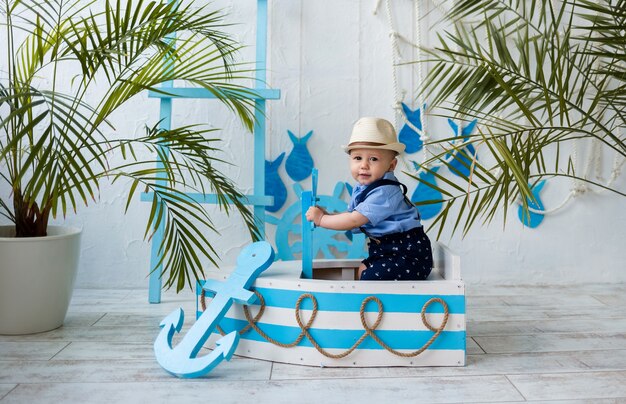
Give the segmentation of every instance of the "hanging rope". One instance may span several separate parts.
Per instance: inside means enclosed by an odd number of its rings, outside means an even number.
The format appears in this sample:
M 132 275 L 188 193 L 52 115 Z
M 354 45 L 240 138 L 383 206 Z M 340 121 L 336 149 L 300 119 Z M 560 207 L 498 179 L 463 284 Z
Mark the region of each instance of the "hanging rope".
M 426 109 L 425 102 L 421 88 L 423 84 L 422 65 L 422 57 L 421 24 L 421 12 L 419 2 L 419 0 L 415 0 L 413 3 L 414 7 L 415 33 L 415 41 L 414 45 L 417 68 L 417 75 L 418 89 L 417 102 L 418 106 L 421 110 L 420 117 L 420 123 L 423 131 L 417 132 L 423 145 L 422 165 L 425 166 L 427 161 L 431 158 L 428 147 L 428 143 L 430 139 L 426 125 L 427 125 L 427 120 L 425 119 Z
M 425 117 L 425 103 L 423 99 L 423 92 L 418 90 L 417 105 L 421 109 L 420 118 L 421 130 L 408 119 L 401 105 L 405 98 L 406 91 L 400 89 L 397 70 L 403 60 L 399 44 L 399 39 L 411 46 L 416 52 L 415 58 L 418 64 L 417 73 L 418 87 L 423 84 L 423 78 L 421 62 L 422 58 L 421 49 L 422 44 L 421 31 L 421 15 L 420 0 L 413 0 L 413 10 L 415 22 L 414 39 L 411 40 L 402 35 L 396 30 L 392 12 L 391 1 L 385 0 L 385 11 L 387 23 L 389 27 L 389 34 L 392 53 L 392 84 L 394 95 L 394 101 L 392 107 L 395 113 L 396 128 L 406 125 L 417 133 L 423 145 L 422 153 L 421 166 L 416 172 L 417 176 L 429 168 L 441 166 L 451 162 L 454 158 L 453 152 L 439 163 L 428 162 L 435 154 L 430 150 L 431 146 L 429 132 L 427 127 L 428 123 Z M 460 136 L 449 143 L 450 148 L 461 149 L 466 142 Z M 412 165 L 407 162 L 406 155 L 402 155 L 399 159 L 403 165 L 405 171 L 415 171 Z M 372 14 L 376 15 L 383 0 L 377 0 Z M 444 151 L 444 146 L 438 145 Z
M 402 35 L 396 30 L 393 18 L 391 4 L 391 0 L 385 0 L 385 11 L 389 34 L 392 57 L 391 69 L 391 73 L 393 93 L 393 105 L 395 125 L 399 132 L 401 128 L 405 124 L 415 131 L 423 142 L 427 137 L 424 130 L 420 129 L 411 123 L 403 111 L 402 104 L 406 95 L 406 91 L 399 88 L 397 70 L 402 58 L 398 41 L 400 39 L 414 47 L 415 44 Z M 414 171 L 413 167 L 407 162 L 403 154 L 399 159 L 402 164 L 405 171 Z M 377 0 L 373 14 L 376 15 L 381 4 L 382 0 Z M 420 118 L 421 128 L 425 128 L 423 119 L 424 111 L 421 111 Z M 426 154 L 426 145 L 424 145 L 424 157 Z M 419 20 L 415 23 L 419 28 Z
M 445 328 L 449 317 L 448 305 L 443 299 L 436 297 L 429 299 L 421 309 L 421 319 L 423 324 L 434 333 L 428 341 L 420 348 L 411 352 L 402 352 L 392 348 L 378 337 L 375 331 L 382 321 L 384 312 L 382 303 L 377 296 L 368 296 L 362 301 L 359 312 L 361 322 L 364 332 L 358 340 L 348 349 L 338 354 L 332 354 L 319 345 L 309 332 L 318 312 L 318 305 L 315 296 L 310 293 L 304 293 L 297 300 L 295 304 L 295 319 L 301 331 L 294 341 L 287 343 L 283 343 L 271 337 L 257 325 L 265 310 L 265 301 L 263 297 L 258 291 L 254 291 L 259 301 L 259 312 L 253 317 L 250 313 L 248 305 L 243 305 L 244 315 L 248 323 L 238 334 L 243 334 L 253 328 L 265 340 L 275 345 L 285 348 L 293 347 L 299 344 L 305 336 L 320 354 L 335 359 L 343 358 L 351 354 L 363 341 L 368 336 L 375 340 L 379 345 L 392 354 L 402 357 L 413 357 L 417 356 L 429 348 Z M 445 311 L 441 324 L 437 327 L 432 326 L 426 317 L 426 312 L 429 306 L 434 303 L 440 303 Z M 374 324 L 370 326 L 366 318 L 366 306 L 370 301 L 374 301 L 378 308 L 378 314 Z M 301 304 L 306 299 L 310 299 L 313 306 L 310 318 L 306 323 L 301 320 Z M 200 299 L 202 310 L 206 311 L 205 290 L 201 291 Z M 225 331 L 217 325 L 218 332 L 222 335 L 226 335 Z

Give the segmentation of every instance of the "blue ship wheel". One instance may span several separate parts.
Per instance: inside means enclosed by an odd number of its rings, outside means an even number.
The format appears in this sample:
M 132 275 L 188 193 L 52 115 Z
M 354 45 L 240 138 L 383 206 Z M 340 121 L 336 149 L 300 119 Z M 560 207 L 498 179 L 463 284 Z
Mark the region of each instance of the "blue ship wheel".
M 269 215 L 265 217 L 268 223 L 277 225 L 276 235 L 277 259 L 284 260 L 294 260 L 299 258 L 296 254 L 302 255 L 302 246 L 301 205 L 300 200 L 302 188 L 297 182 L 293 187 L 298 200 L 286 209 L 281 219 Z M 333 250 L 346 253 L 345 258 L 360 258 L 365 256 L 365 236 L 361 234 L 352 234 L 317 227 L 314 232 L 312 257 L 316 257 L 321 251 L 325 259 L 338 258 L 334 255 Z M 347 208 L 347 203 L 340 197 L 346 187 L 345 183 L 338 182 L 335 187 L 332 196 L 326 195 L 318 195 L 319 200 L 318 205 L 330 212 L 344 212 Z M 290 243 L 291 238 L 297 240 Z

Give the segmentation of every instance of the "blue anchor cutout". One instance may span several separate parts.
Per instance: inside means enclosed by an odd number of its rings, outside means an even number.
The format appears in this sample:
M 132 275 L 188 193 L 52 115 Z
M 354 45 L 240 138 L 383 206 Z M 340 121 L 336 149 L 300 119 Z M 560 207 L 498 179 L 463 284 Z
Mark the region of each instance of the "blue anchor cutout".
M 531 211 L 525 212 L 523 206 L 520 204 L 518 208 L 518 216 L 521 222 L 525 225 L 531 228 L 535 228 L 542 222 L 544 218 L 543 214 L 536 213 Z M 529 207 L 535 210 L 544 210 L 544 206 L 540 199 L 539 195 L 541 191 L 545 184 L 545 180 L 540 180 L 533 186 L 531 186 L 531 191 L 533 195 L 533 200 L 527 197 L 526 198 Z
M 427 183 L 437 187 L 435 173 L 439 170 L 440 166 L 438 166 L 420 172 L 418 176 L 420 180 L 416 188 L 411 197 L 411 201 L 415 203 L 425 201 L 441 201 L 443 198 L 442 193 L 426 184 Z M 442 208 L 442 202 L 436 202 L 418 206 L 421 219 L 424 220 L 434 217 L 439 213 Z M 420 168 L 419 164 L 413 161 L 412 162 L 415 168 L 419 172 Z
M 274 197 L 274 203 L 265 207 L 265 210 L 269 212 L 276 212 L 282 208 L 287 198 L 287 189 L 278 172 L 280 166 L 286 152 L 282 152 L 278 158 L 271 162 L 265 160 L 265 184 L 266 194 Z
M 230 360 L 239 342 L 239 333 L 235 330 L 218 340 L 216 348 L 209 354 L 202 357 L 196 356 L 213 331 L 229 309 L 234 301 L 241 304 L 252 304 L 256 299 L 255 294 L 248 290 L 259 275 L 271 265 L 274 259 L 274 251 L 269 243 L 263 241 L 252 244 L 243 249 L 237 259 L 237 265 L 234 271 L 225 282 L 207 280 L 203 289 L 215 297 L 176 347 L 172 348 L 172 339 L 175 333 L 180 332 L 183 323 L 184 313 L 180 308 L 168 315 L 160 324 L 161 330 L 154 343 L 154 350 L 157 361 L 165 370 L 180 378 L 193 378 L 207 374 L 224 359 Z
M 472 160 L 477 152 L 471 143 L 467 143 L 467 145 L 459 150 L 454 152 L 454 157 L 449 164 L 451 173 L 468 178 L 470 174 L 470 168 L 472 164 Z M 462 139 L 465 143 L 473 131 L 477 123 L 477 119 L 474 119 L 466 126 L 461 129 L 460 136 Z M 452 120 L 448 118 L 448 122 L 454 133 L 455 137 L 459 136 L 459 126 Z M 446 155 L 446 159 L 448 158 L 450 154 Z
M 287 158 L 286 163 L 286 171 L 293 181 L 302 181 L 311 175 L 314 164 L 313 159 L 307 148 L 306 143 L 313 134 L 313 131 L 309 131 L 306 135 L 301 138 L 296 137 L 291 131 L 287 131 L 290 138 L 294 145 L 293 149 Z
M 420 151 L 423 147 L 423 143 L 418 133 L 408 125 L 406 123 L 402 128 L 398 136 L 399 142 L 403 143 L 406 146 L 405 153 L 410 154 Z M 402 103 L 402 107 L 407 120 L 414 126 L 421 131 L 422 130 L 421 111 L 419 108 L 414 111 L 409 108 L 406 104 Z

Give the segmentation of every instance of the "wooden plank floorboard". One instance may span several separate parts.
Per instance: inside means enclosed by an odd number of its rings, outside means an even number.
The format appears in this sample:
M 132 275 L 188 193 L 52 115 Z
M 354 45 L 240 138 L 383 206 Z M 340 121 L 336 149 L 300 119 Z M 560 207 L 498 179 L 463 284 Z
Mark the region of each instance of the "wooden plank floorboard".
M 617 333 L 626 332 L 626 318 L 619 318 L 610 320 L 595 318 L 562 318 L 563 319 L 545 321 L 543 320 L 504 321 L 469 321 L 467 324 L 467 332 L 471 337 L 486 336 L 542 334 L 549 333 L 590 333 L 600 329 L 603 332 Z
M 70 344 L 64 341 L 60 342 L 34 341 L 36 342 L 6 341 L 0 341 L 0 360 L 26 360 L 30 359 L 45 360 L 49 360 Z
M 220 403 L 238 403 L 252 399 L 258 403 L 358 403 L 385 403 L 390 401 L 412 403 L 504 402 L 524 399 L 504 376 L 461 377 L 391 379 L 381 383 L 366 379 L 263 381 L 250 381 L 246 383 L 219 379 L 212 377 L 205 379 L 181 382 L 119 383 L 42 383 L 20 384 L 4 398 L 8 403 L 43 402 L 81 403 L 150 402 L 179 402 L 183 403 L 209 400 Z
M 11 391 L 16 387 L 17 387 L 17 384 L 12 384 L 0 383 L 0 400 L 1 400 Z
M 0 361 L 0 385 L 6 383 L 30 383 L 34 381 L 41 383 L 92 383 L 147 382 L 153 381 L 170 382 L 178 380 L 173 378 L 159 366 L 153 358 L 139 360 L 125 359 L 100 359 L 96 362 L 89 360 L 60 360 L 56 359 L 51 361 Z M 269 380 L 272 366 L 272 362 L 235 358 L 229 362 L 216 368 L 211 374 L 212 379 L 237 380 Z
M 626 349 L 626 333 L 566 333 L 562 334 L 509 335 L 505 336 L 488 336 L 474 337 L 474 339 L 481 348 L 487 353 L 513 353 L 536 352 L 577 351 L 587 350 Z
M 509 379 L 527 400 L 568 399 L 592 399 L 626 397 L 626 371 L 616 371 L 614 372 L 568 373 L 556 374 L 544 374 L 508 375 Z

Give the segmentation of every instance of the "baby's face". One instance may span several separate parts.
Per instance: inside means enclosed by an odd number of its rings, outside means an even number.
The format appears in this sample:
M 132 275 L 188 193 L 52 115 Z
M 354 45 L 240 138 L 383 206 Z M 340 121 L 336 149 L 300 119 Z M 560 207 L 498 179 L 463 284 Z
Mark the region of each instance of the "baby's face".
M 349 155 L 351 173 L 354 179 L 361 185 L 368 185 L 377 180 L 383 177 L 386 172 L 394 170 L 397 163 L 396 153 L 390 150 L 378 149 L 369 149 L 361 148 L 361 149 L 352 149 Z

